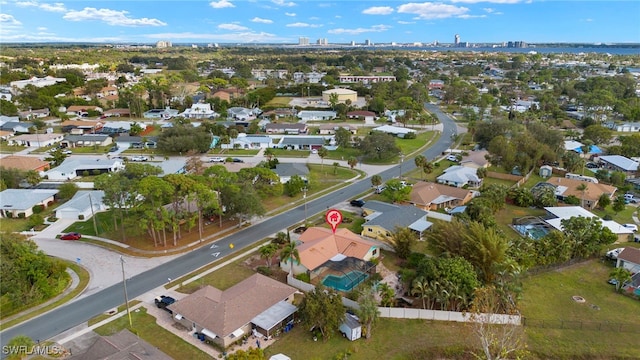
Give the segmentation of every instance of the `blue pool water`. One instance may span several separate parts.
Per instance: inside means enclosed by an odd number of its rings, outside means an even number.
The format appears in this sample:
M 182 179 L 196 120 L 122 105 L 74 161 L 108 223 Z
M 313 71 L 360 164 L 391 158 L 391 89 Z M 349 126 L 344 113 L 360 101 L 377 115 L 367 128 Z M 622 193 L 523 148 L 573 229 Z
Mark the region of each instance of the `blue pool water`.
M 352 271 L 341 276 L 332 275 L 328 275 L 323 279 L 322 284 L 325 286 L 333 288 L 339 291 L 349 291 L 365 280 L 368 276 L 367 274 L 359 271 Z

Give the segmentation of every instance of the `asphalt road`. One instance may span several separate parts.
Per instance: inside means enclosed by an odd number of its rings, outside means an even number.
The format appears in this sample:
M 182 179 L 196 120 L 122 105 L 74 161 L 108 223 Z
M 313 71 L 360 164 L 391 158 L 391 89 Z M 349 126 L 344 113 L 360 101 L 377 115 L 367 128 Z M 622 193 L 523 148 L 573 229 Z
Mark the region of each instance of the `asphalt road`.
M 176 279 L 216 260 L 220 260 L 249 246 L 269 235 L 280 231 L 305 219 L 305 205 L 301 205 L 293 209 L 247 228 L 218 241 L 214 245 L 196 249 L 155 268 L 135 276 L 127 280 L 127 292 L 130 300 L 166 283 L 171 279 Z M 114 308 L 124 303 L 124 293 L 122 284 L 116 284 L 99 292 L 58 308 L 38 317 L 11 328 L 0 333 L 0 343 L 3 347 L 11 339 L 18 335 L 25 335 L 34 340 L 48 339 L 110 309 Z M 306 203 L 308 216 L 323 212 L 341 202 L 350 200 L 371 189 L 371 180 L 367 178 L 318 199 Z M 456 132 L 456 124 L 435 105 L 425 104 L 426 108 L 437 116 L 444 125 L 443 134 L 435 144 L 422 153 L 429 159 L 435 159 L 452 144 L 452 137 Z M 416 168 L 413 159 L 405 159 L 404 163 L 393 167 L 379 174 L 384 181 L 400 175 L 400 171 L 407 172 Z M 233 250 L 229 244 L 234 244 Z

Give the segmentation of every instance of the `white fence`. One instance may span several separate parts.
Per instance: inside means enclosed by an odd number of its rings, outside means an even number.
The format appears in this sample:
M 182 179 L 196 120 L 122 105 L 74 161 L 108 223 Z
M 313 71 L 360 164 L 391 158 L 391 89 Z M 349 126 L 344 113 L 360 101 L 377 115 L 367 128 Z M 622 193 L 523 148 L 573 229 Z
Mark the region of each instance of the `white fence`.
M 521 317 L 518 315 L 492 314 L 481 314 L 474 316 L 470 313 L 408 308 L 382 307 L 378 307 L 380 317 L 387 318 L 421 319 L 426 320 L 442 321 L 465 322 L 473 322 L 480 321 L 495 324 L 503 324 L 522 325 Z M 297 279 L 288 274 L 287 279 L 288 284 L 301 290 L 306 292 L 314 290 L 315 286 Z M 355 309 L 359 308 L 358 303 L 342 296 L 342 303 L 347 307 Z

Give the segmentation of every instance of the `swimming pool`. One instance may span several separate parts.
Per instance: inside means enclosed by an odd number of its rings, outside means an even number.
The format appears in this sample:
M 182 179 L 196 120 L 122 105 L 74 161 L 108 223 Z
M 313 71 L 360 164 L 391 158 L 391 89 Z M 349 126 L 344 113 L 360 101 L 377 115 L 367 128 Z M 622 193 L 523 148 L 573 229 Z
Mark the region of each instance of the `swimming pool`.
M 333 288 L 339 291 L 349 291 L 368 278 L 368 274 L 355 270 L 340 276 L 334 275 L 328 275 L 323 279 L 322 284 L 325 286 Z

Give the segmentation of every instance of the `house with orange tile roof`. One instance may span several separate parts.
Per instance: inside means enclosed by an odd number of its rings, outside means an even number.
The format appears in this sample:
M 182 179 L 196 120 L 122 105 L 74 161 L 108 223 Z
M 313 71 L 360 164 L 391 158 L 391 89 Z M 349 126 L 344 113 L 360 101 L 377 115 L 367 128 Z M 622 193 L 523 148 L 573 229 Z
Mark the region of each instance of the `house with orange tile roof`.
M 237 341 L 241 340 L 245 334 L 251 334 L 253 330 L 267 336 L 278 328 L 283 326 L 292 320 L 297 309 L 292 303 L 297 289 L 276 280 L 257 273 L 224 291 L 211 286 L 206 286 L 166 307 L 172 311 L 174 321 L 193 331 L 203 335 L 209 340 L 225 348 Z
M 293 274 L 309 273 L 311 280 L 324 272 L 324 271 L 341 262 L 348 263 L 365 263 L 380 256 L 380 251 L 377 244 L 369 240 L 367 240 L 345 228 L 337 228 L 334 234 L 331 229 L 319 227 L 311 227 L 301 234 L 299 239 L 300 243 L 297 247 L 300 259 L 300 261 L 293 260 Z M 289 272 L 292 267 L 288 259 L 281 259 L 280 266 L 283 270 Z
M 17 169 L 25 171 L 34 171 L 39 172 L 48 170 L 50 166 L 49 162 L 44 161 L 34 157 L 14 155 L 10 155 L 5 157 L 0 160 L 0 166 L 9 169 Z
M 611 198 L 613 198 L 617 188 L 613 186 L 600 183 L 595 183 L 576 179 L 553 177 L 545 182 L 555 187 L 554 193 L 559 200 L 563 201 L 570 196 L 573 196 L 579 199 L 582 207 L 588 210 L 594 209 L 597 205 L 601 196 L 605 194 Z M 584 190 L 579 190 L 582 185 L 586 186 Z
M 434 210 L 454 207 L 464 205 L 474 198 L 474 191 L 466 189 L 429 182 L 420 181 L 413 186 L 410 195 L 409 203 L 424 210 Z

